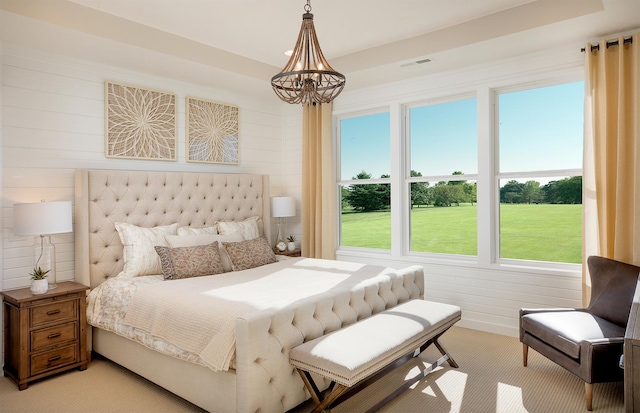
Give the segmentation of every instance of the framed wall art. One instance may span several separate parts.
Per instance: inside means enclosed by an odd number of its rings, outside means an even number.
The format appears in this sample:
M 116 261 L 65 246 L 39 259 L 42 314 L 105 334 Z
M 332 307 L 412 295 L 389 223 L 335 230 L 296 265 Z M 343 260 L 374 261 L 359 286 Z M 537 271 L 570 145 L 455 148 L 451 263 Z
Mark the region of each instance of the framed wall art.
M 176 160 L 176 137 L 177 133 L 176 118 L 176 96 L 172 94 L 109 82 L 105 82 L 105 123 L 106 127 L 105 140 L 106 144 L 105 155 L 110 158 L 124 158 L 154 160 Z
M 235 106 L 191 97 L 186 98 L 186 116 L 187 120 L 186 131 L 186 158 L 188 162 L 197 162 L 231 164 L 239 164 L 239 108 Z

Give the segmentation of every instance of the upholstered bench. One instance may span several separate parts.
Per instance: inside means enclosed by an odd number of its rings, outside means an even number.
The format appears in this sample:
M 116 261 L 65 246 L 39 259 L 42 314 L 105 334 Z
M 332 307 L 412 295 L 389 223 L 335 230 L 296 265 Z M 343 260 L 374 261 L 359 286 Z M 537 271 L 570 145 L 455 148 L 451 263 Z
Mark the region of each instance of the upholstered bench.
M 313 412 L 323 412 L 338 404 L 379 378 L 386 373 L 418 355 L 433 343 L 443 356 L 430 365 L 419 374 L 402 385 L 369 411 L 377 410 L 446 361 L 453 367 L 459 367 L 438 341 L 439 337 L 461 318 L 461 310 L 458 306 L 415 299 L 381 312 L 344 328 L 302 344 L 292 349 L 290 353 L 290 362 L 299 372 L 316 405 Z M 316 374 L 330 380 L 329 393 L 325 398 L 319 390 L 310 374 Z

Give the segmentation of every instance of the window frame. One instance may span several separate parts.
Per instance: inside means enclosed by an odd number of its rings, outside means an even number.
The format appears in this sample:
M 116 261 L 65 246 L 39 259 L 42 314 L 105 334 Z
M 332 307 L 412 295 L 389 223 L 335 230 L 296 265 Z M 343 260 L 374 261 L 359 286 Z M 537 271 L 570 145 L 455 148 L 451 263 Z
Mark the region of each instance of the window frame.
M 479 254 L 478 249 L 479 233 L 476 240 L 476 254 L 472 255 L 460 254 L 451 254 L 423 251 L 415 251 L 411 249 L 412 237 L 411 210 L 411 184 L 418 182 L 447 182 L 460 180 L 460 175 L 429 175 L 418 177 L 411 177 L 411 118 L 410 113 L 411 109 L 427 106 L 432 106 L 466 100 L 472 99 L 476 99 L 476 117 L 478 112 L 478 97 L 476 91 L 470 91 L 466 93 L 448 95 L 435 98 L 417 101 L 403 104 L 402 108 L 403 114 L 403 131 L 402 135 L 403 155 L 403 206 L 403 211 L 407 211 L 404 215 L 402 232 L 404 233 L 403 241 L 403 254 L 410 256 L 418 256 L 440 258 L 444 258 L 455 257 L 456 259 L 471 260 L 477 260 Z M 478 169 L 472 174 L 464 174 L 465 180 L 470 180 L 478 183 Z M 478 126 L 476 126 L 476 156 L 478 156 L 479 146 Z M 478 222 L 479 214 L 476 210 L 476 229 L 478 226 Z M 477 167 L 479 170 L 479 163 Z
M 556 86 L 583 81 L 585 79 L 569 79 L 563 77 L 550 79 L 543 82 L 514 84 L 504 87 L 491 88 L 493 107 L 493 158 L 494 162 L 493 169 L 493 186 L 495 190 L 493 194 L 493 214 L 494 220 L 492 249 L 493 261 L 500 266 L 515 267 L 522 267 L 533 266 L 543 268 L 565 269 L 569 270 L 582 265 L 582 263 L 577 263 L 542 261 L 500 257 L 501 238 L 500 233 L 500 180 L 517 180 L 530 178 L 553 177 L 563 178 L 583 175 L 583 168 L 575 168 L 509 172 L 503 172 L 500 168 L 499 95 L 503 94 Z
M 353 112 L 340 116 L 335 117 L 335 155 L 336 191 L 335 195 L 336 203 L 336 219 L 335 244 L 337 249 L 346 250 L 360 250 L 376 252 L 389 250 L 383 249 L 342 245 L 342 187 L 353 185 L 380 184 L 388 184 L 392 192 L 391 196 L 393 199 L 393 192 L 391 178 L 373 178 L 364 180 L 360 179 L 342 179 L 341 135 L 341 120 L 350 119 L 385 113 L 389 114 L 390 120 L 392 115 L 389 106 L 382 106 L 376 108 L 364 111 Z M 393 244 L 393 237 L 391 233 L 390 244 Z M 390 205 L 390 212 L 392 213 L 393 209 Z M 392 169 L 389 174 L 392 176 Z M 390 159 L 391 164 L 393 159 Z M 391 136 L 389 138 L 391 142 Z

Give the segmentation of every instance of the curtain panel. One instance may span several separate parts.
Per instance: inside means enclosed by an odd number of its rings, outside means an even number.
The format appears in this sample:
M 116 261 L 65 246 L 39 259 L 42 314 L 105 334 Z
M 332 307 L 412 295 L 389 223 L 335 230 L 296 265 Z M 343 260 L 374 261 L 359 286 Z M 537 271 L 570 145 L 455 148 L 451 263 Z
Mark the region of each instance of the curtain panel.
M 302 181 L 302 256 L 312 258 L 335 259 L 335 220 L 335 174 L 333 140 L 331 131 L 332 117 L 332 103 L 303 106 Z
M 583 184 L 583 302 L 588 303 L 590 296 L 590 280 L 585 263 L 588 256 L 599 255 L 640 266 L 640 53 L 640 32 L 632 35 L 632 42 L 625 43 L 623 36 L 618 37 L 618 45 L 612 45 L 610 40 L 601 40 L 598 50 L 592 50 L 591 44 L 587 44 L 585 51 L 585 110 Z

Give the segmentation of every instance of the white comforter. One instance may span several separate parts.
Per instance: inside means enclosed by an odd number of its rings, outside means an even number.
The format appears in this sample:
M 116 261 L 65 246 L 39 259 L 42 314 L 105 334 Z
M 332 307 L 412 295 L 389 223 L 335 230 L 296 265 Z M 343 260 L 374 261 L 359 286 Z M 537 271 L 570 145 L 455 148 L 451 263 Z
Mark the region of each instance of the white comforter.
M 244 314 L 263 309 L 284 307 L 304 298 L 330 291 L 360 290 L 384 280 L 399 277 L 394 270 L 378 266 L 303 258 L 283 261 L 248 270 L 217 275 L 169 281 L 162 281 L 160 277 L 137 277 L 127 281 L 117 278 L 104 282 L 89 295 L 88 316 L 89 324 L 103 328 L 117 317 L 119 326 L 108 328 L 119 334 L 125 335 L 147 346 L 190 361 L 205 365 L 214 370 L 228 370 L 235 352 L 235 320 Z M 116 309 L 110 304 L 115 301 L 113 294 L 120 298 L 120 303 Z

